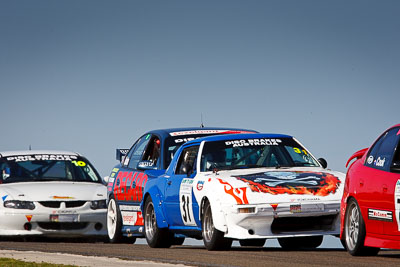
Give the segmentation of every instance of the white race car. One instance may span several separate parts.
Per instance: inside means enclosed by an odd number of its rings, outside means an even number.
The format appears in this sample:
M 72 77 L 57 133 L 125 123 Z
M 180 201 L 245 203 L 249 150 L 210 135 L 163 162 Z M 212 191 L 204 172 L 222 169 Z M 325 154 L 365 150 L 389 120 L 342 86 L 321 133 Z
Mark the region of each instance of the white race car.
M 322 243 L 323 235 L 339 236 L 340 216 L 340 203 L 344 185 L 345 174 L 326 169 L 326 161 L 322 159 L 316 160 L 295 138 L 286 135 L 266 134 L 240 134 L 236 135 L 214 136 L 194 140 L 186 143 L 178 150 L 165 174 L 155 179 L 150 179 L 145 186 L 143 201 L 141 205 L 144 221 L 144 231 L 148 244 L 152 247 L 168 247 L 184 236 L 202 238 L 207 249 L 211 250 L 226 249 L 230 247 L 233 240 L 238 240 L 242 246 L 263 246 L 267 238 L 277 238 L 281 246 L 286 249 L 305 248 L 316 248 Z
M 0 237 L 31 236 L 62 237 L 96 237 L 101 238 L 107 235 L 106 222 L 106 188 L 97 172 L 87 159 L 76 153 L 60 151 L 31 151 L 0 152 Z

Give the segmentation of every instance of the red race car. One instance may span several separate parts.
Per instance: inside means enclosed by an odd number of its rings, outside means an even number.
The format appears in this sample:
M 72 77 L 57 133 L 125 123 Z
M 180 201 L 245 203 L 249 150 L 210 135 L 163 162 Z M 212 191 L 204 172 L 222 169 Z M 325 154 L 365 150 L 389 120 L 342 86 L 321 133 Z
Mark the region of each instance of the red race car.
M 400 210 L 400 124 L 397 124 L 384 132 L 375 142 L 371 147 L 363 149 L 353 154 L 347 162 L 346 167 L 353 159 L 357 159 L 350 166 L 348 170 L 341 205 L 341 240 L 351 255 L 375 255 L 379 252 L 380 248 L 400 249 L 400 220 L 399 216 Z

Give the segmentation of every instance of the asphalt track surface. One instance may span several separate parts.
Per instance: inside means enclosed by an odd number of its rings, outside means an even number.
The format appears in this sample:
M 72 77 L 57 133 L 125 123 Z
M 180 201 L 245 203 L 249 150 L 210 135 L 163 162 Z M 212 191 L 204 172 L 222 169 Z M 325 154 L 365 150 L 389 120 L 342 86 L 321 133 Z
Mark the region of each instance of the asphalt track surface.
M 202 246 L 174 246 L 168 249 L 151 249 L 146 245 L 128 244 L 88 243 L 56 242 L 18 242 L 4 241 L 0 243 L 0 250 L 37 251 L 55 253 L 64 253 L 88 256 L 101 256 L 117 258 L 128 260 L 161 262 L 159 263 L 182 264 L 192 266 L 339 266 L 400 266 L 400 250 L 385 250 L 380 252 L 377 256 L 371 257 L 355 257 L 351 256 L 343 249 L 322 249 L 291 251 L 286 251 L 280 248 L 273 248 L 265 247 L 261 248 L 239 247 L 234 247 L 229 251 L 208 251 Z

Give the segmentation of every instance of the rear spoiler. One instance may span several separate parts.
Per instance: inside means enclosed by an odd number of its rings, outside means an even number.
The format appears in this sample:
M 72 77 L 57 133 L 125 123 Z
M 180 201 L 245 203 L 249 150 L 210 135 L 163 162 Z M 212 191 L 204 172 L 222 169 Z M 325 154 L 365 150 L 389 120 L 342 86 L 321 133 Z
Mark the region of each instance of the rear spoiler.
M 346 168 L 353 159 L 358 159 L 362 158 L 364 154 L 368 151 L 369 148 L 366 148 L 362 149 L 354 153 L 348 160 L 346 164 Z
M 125 157 L 129 150 L 130 149 L 116 149 L 116 159 L 121 162 L 123 158 L 124 157 Z

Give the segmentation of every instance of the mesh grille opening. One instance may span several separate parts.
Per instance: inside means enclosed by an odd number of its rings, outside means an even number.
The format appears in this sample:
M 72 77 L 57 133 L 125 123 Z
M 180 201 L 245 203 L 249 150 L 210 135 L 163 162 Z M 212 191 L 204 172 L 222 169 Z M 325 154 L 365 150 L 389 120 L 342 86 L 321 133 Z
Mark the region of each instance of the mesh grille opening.
M 323 215 L 325 216 L 305 217 L 289 217 L 275 218 L 271 226 L 271 230 L 274 234 L 291 232 L 308 231 L 326 231 L 333 230 L 334 226 L 335 218 L 336 220 L 337 215 Z
M 49 208 L 60 208 L 62 202 L 64 202 L 64 201 L 40 201 L 39 203 L 43 206 Z M 65 201 L 66 208 L 74 208 L 83 206 L 86 202 L 87 201 Z

